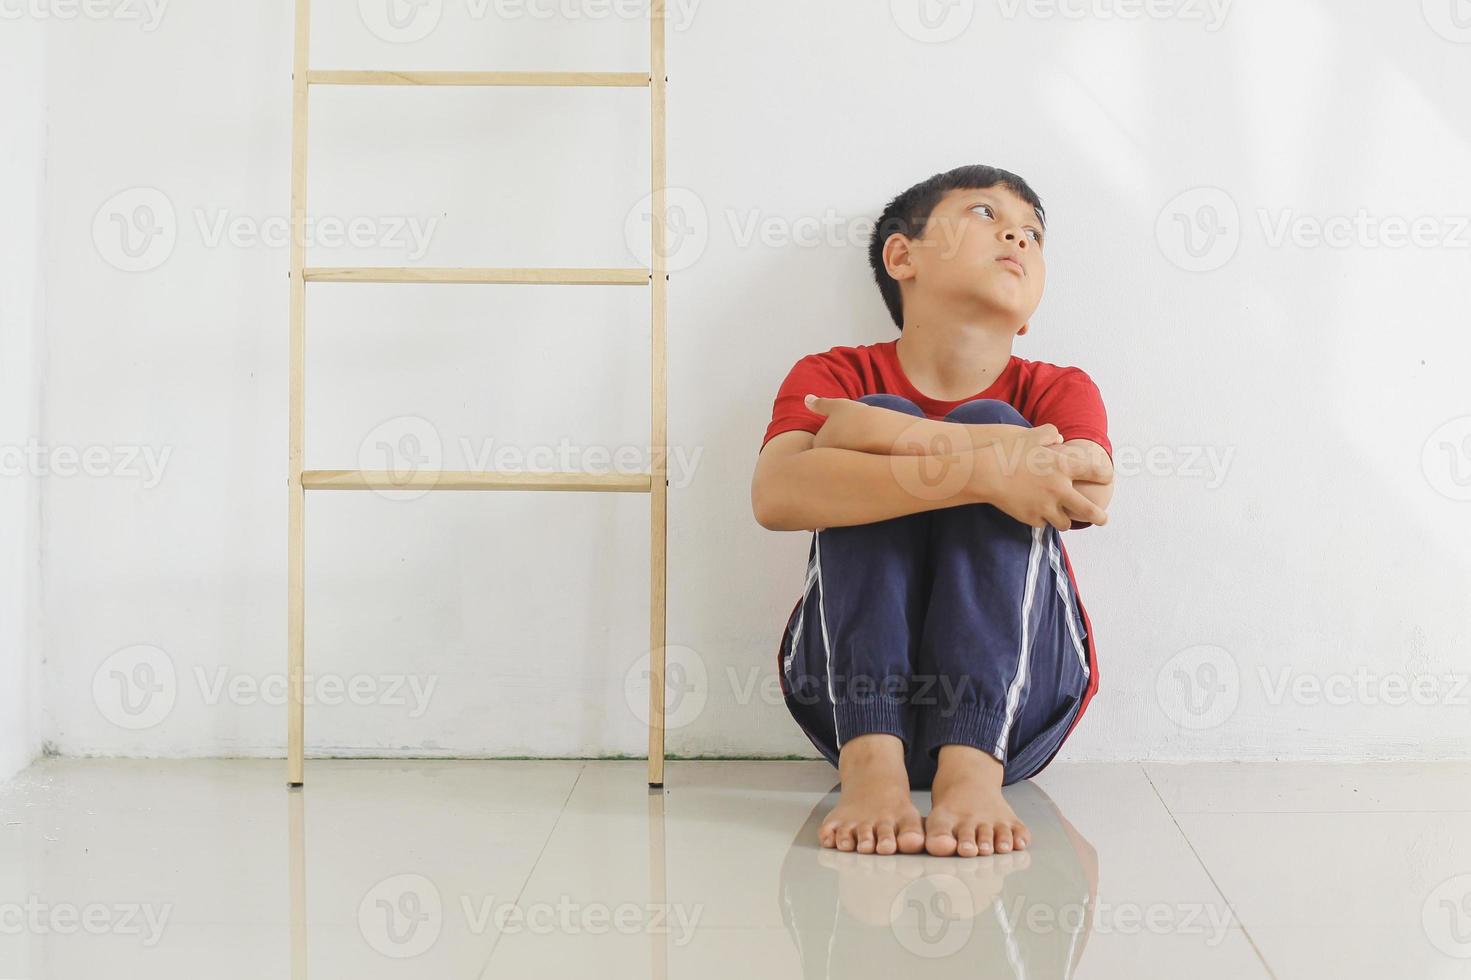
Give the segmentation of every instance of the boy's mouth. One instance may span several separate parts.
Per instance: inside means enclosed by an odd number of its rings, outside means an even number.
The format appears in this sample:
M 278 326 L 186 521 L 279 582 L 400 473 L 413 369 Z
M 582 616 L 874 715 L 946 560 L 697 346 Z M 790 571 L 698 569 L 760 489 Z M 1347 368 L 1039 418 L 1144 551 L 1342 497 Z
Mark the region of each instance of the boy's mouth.
M 1025 267 L 1017 260 L 1010 256 L 1002 256 L 997 259 L 998 262 L 1004 263 L 1014 268 L 1023 275 L 1026 275 Z

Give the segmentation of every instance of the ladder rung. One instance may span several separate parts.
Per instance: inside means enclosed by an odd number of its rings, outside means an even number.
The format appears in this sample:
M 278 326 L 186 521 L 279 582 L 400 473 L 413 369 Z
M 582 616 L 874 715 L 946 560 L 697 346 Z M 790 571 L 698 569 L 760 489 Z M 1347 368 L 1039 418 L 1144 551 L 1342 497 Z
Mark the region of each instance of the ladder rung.
M 630 72 L 475 71 L 398 71 L 376 70 L 313 70 L 308 72 L 308 83 L 315 85 L 384 86 L 555 86 L 650 87 L 651 77 L 648 73 Z
M 649 474 L 605 474 L 570 472 L 509 472 L 421 471 L 410 474 L 399 474 L 386 471 L 316 470 L 302 472 L 302 487 L 311 490 L 487 490 L 651 492 L 652 480 Z
M 628 268 L 428 268 L 406 267 L 343 267 L 339 268 L 309 268 L 302 270 L 305 282 L 365 283 L 426 283 L 475 284 L 650 285 L 651 277 L 648 269 Z

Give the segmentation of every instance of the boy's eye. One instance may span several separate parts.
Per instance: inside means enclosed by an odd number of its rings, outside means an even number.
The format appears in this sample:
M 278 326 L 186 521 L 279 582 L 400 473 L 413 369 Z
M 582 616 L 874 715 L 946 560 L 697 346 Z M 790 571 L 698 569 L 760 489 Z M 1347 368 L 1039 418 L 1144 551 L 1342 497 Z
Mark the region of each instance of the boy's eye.
M 1039 230 L 1030 227 L 1026 229 L 1026 231 L 1036 243 L 1041 244 L 1043 236 Z
M 975 210 L 978 208 L 982 208 L 989 212 L 991 216 L 994 216 L 994 212 L 990 206 L 985 204 L 980 204 L 973 206 L 971 210 Z

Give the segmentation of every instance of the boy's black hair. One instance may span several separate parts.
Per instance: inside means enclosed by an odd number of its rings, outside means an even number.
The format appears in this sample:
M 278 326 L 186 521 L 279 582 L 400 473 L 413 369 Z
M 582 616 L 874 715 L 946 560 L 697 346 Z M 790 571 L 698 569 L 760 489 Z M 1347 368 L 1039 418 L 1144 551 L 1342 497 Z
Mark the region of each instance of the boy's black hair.
M 903 323 L 900 284 L 887 273 L 882 256 L 884 244 L 892 234 L 901 233 L 913 240 L 923 235 L 934 208 L 948 192 L 958 189 L 985 189 L 1000 185 L 1010 190 L 1034 208 L 1045 229 L 1045 212 L 1039 197 L 1022 177 L 1000 168 L 977 164 L 963 166 L 932 176 L 908 189 L 889 202 L 876 224 L 869 246 L 869 260 L 876 282 L 895 325 L 902 331 Z

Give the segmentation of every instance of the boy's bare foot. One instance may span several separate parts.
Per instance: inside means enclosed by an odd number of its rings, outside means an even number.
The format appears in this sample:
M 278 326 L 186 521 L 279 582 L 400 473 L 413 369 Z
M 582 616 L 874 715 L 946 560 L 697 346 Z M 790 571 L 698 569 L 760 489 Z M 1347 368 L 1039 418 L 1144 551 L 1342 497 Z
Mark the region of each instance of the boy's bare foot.
M 1027 847 L 1030 833 L 1002 796 L 1003 765 L 993 756 L 977 748 L 958 744 L 941 745 L 931 791 L 933 806 L 925 821 L 925 849 L 932 855 L 965 857 L 1009 852 Z
M 842 746 L 839 754 L 840 800 L 820 825 L 819 839 L 822 846 L 868 854 L 919 853 L 924 849 L 925 835 L 920 815 L 911 799 L 902 739 L 886 733 L 871 733 L 855 737 Z

